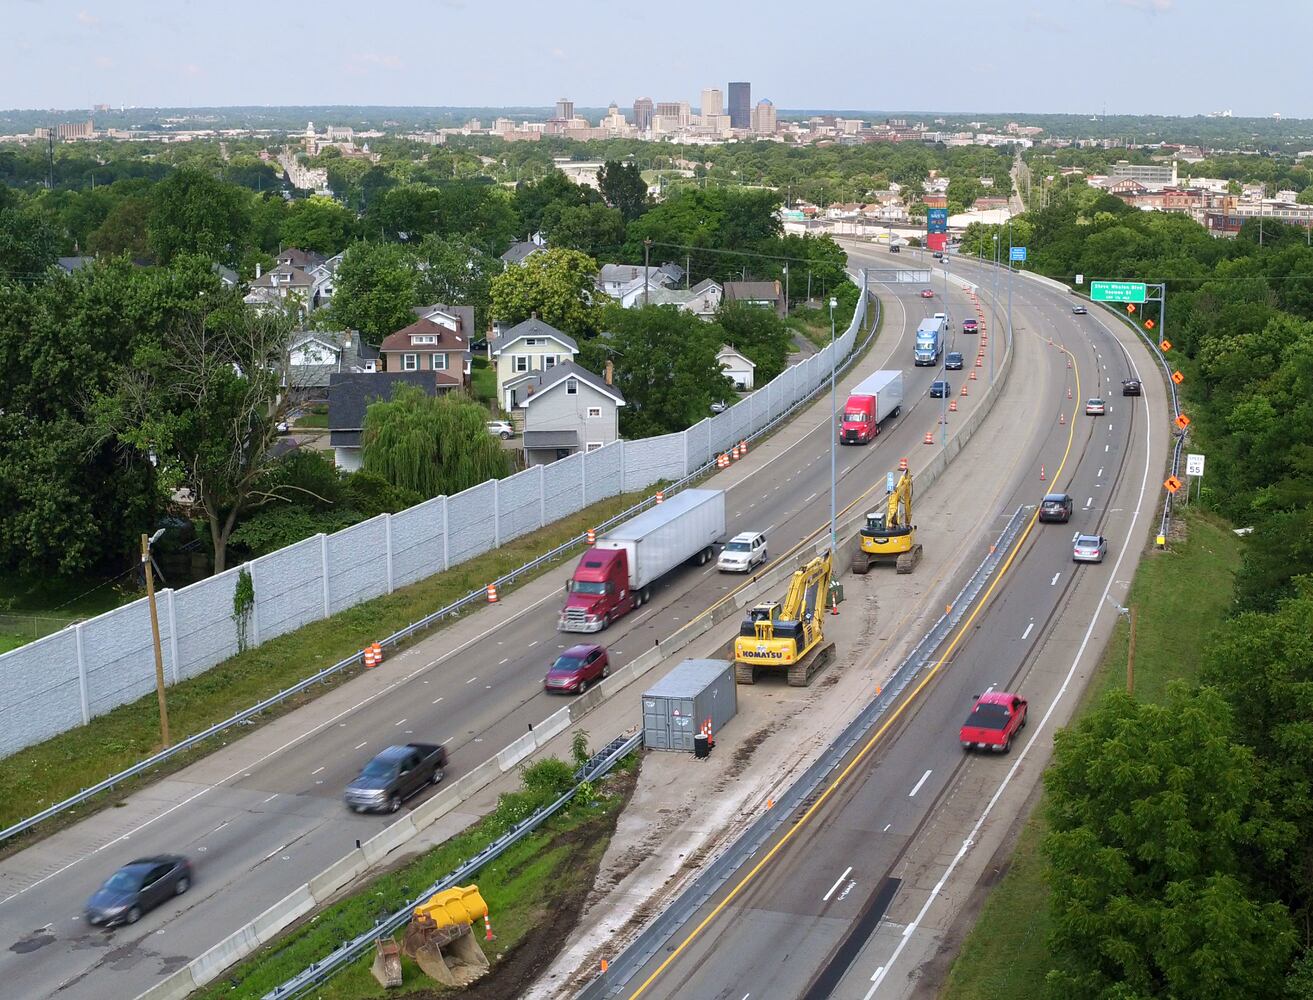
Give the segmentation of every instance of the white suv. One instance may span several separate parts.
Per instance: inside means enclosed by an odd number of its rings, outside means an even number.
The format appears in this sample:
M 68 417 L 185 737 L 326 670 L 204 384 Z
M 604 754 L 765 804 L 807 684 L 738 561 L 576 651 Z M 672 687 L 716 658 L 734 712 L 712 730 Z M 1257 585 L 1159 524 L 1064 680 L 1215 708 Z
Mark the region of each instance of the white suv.
M 513 436 L 514 432 L 513 426 L 509 421 L 496 420 L 492 421 L 487 421 L 485 425 L 488 432 L 493 435 L 499 437 L 503 440 L 508 440 Z
M 721 571 L 746 573 L 751 571 L 754 566 L 765 564 L 767 560 L 766 539 L 764 534 L 753 532 L 743 532 L 733 537 L 722 549 L 717 562 L 717 569 Z

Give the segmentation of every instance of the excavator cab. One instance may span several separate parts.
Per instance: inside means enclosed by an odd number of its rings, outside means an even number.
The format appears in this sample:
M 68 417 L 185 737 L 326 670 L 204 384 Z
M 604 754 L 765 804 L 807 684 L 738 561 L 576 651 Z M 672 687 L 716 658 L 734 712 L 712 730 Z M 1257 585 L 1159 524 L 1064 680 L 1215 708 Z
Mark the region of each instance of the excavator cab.
M 815 672 L 827 662 L 833 650 L 833 644 L 823 648 L 823 612 L 832 570 L 832 557 L 828 554 L 815 558 L 794 573 L 789 590 L 783 602 L 764 602 L 752 608 L 742 622 L 735 643 L 735 666 L 737 683 L 754 684 L 757 667 L 785 669 L 791 686 L 806 686 Z
M 887 495 L 885 509 L 868 512 L 866 523 L 860 532 L 851 565 L 852 571 L 859 576 L 867 573 L 874 562 L 894 561 L 899 574 L 910 573 L 921 559 L 922 547 L 916 540 L 916 526 L 911 523 L 912 511 L 912 477 L 905 469 L 893 490 Z

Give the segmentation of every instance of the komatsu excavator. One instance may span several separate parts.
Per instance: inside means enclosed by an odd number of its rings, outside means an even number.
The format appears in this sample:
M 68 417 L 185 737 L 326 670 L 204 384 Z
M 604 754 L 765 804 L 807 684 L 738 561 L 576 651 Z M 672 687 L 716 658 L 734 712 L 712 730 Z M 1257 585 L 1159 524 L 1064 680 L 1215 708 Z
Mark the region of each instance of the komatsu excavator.
M 754 684 L 757 668 L 785 672 L 790 686 L 807 687 L 813 675 L 834 657 L 834 643 L 825 644 L 823 624 L 832 571 L 832 552 L 813 559 L 795 572 L 783 602 L 766 602 L 754 606 L 742 623 L 735 641 L 735 679 L 740 684 Z
M 885 509 L 872 512 L 867 515 L 865 526 L 861 529 L 852 559 L 851 570 L 856 574 L 866 574 L 874 563 L 893 561 L 898 574 L 910 574 L 921 559 L 922 547 L 916 540 L 916 527 L 912 522 L 912 478 L 910 472 L 903 470 L 900 478 L 887 496 Z

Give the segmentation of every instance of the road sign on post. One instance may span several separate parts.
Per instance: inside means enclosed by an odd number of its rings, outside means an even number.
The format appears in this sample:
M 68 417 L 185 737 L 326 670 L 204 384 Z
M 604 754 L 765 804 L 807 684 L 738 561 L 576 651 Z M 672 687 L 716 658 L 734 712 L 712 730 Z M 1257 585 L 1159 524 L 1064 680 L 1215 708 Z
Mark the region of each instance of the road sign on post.
M 1164 485 L 1168 492 L 1174 494 L 1181 488 L 1182 484 L 1180 480 L 1174 476 L 1169 476 L 1167 480 L 1165 480 Z
M 1145 283 L 1105 281 L 1092 281 L 1090 285 L 1090 296 L 1092 301 L 1131 303 L 1145 303 L 1147 292 Z
M 1202 454 L 1192 454 L 1187 454 L 1187 466 L 1186 468 L 1187 476 L 1194 477 L 1200 477 L 1204 475 L 1205 461 L 1205 456 Z
M 1084 274 L 1077 274 L 1075 277 L 1075 284 L 1079 286 L 1084 283 Z
M 1015 246 L 1010 248 L 1010 260 L 1014 262 L 1023 262 L 1027 260 L 1027 248 L 1023 246 Z

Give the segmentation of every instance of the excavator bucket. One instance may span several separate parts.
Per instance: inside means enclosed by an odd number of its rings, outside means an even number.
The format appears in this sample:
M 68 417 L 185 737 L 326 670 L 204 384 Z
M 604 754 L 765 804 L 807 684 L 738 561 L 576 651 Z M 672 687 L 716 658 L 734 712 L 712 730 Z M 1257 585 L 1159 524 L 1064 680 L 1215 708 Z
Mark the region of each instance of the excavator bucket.
M 401 946 L 402 951 L 414 960 L 423 972 L 441 984 L 459 988 L 467 985 L 487 972 L 490 964 L 471 931 L 471 924 L 488 916 L 488 908 L 476 886 L 444 890 L 416 907 Z
M 394 988 L 403 985 L 400 957 L 400 948 L 393 937 L 376 939 L 376 951 L 371 971 L 378 982 L 385 988 Z

